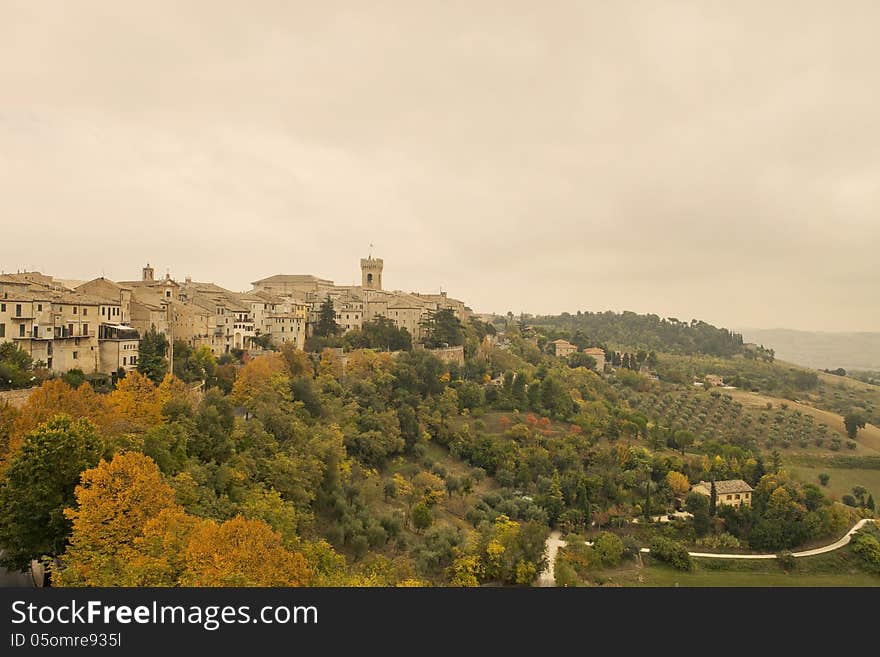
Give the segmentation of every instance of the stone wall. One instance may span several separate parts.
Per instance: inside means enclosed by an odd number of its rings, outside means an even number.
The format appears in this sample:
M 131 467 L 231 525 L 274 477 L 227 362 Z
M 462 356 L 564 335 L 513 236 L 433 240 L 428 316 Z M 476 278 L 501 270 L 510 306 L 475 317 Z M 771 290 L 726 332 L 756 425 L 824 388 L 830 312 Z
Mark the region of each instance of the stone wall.
M 429 352 L 443 361 L 449 363 L 453 363 L 463 367 L 465 361 L 464 350 L 464 346 L 455 346 L 446 348 L 428 349 Z
M 16 408 L 21 408 L 26 402 L 35 388 L 30 388 L 26 389 L 12 390 L 4 391 L 0 391 L 0 405 L 7 403 Z

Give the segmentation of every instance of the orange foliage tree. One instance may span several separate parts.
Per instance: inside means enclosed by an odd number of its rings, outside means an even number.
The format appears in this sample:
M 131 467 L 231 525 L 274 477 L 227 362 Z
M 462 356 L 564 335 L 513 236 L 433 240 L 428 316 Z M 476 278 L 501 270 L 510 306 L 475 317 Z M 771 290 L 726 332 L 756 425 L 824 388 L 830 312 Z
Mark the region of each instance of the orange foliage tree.
M 181 578 L 181 584 L 189 586 L 307 586 L 311 580 L 311 574 L 304 555 L 284 549 L 281 535 L 262 521 L 250 520 L 238 516 L 219 525 L 212 521 L 204 521 L 195 528 L 190 538 L 186 551 L 186 569 Z

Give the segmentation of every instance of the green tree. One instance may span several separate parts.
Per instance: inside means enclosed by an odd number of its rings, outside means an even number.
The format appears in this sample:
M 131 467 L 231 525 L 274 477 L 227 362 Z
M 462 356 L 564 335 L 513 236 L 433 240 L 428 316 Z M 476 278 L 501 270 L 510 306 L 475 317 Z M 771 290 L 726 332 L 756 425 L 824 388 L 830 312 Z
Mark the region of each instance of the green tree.
M 448 308 L 430 312 L 420 323 L 424 330 L 423 344 L 429 348 L 435 348 L 447 346 L 458 346 L 464 344 L 465 334 L 462 324 L 452 309 Z
M 15 452 L 0 484 L 0 544 L 5 550 L 0 564 L 11 569 L 25 570 L 31 559 L 59 554 L 63 549 L 71 527 L 70 521 L 64 516 L 64 509 L 74 504 L 74 492 L 81 472 L 97 464 L 102 452 L 102 444 L 95 426 L 87 419 L 74 420 L 65 415 L 59 415 L 26 434 L 20 449 Z
M 844 417 L 844 423 L 848 437 L 854 440 L 857 436 L 859 429 L 863 429 L 866 425 L 867 419 L 861 411 L 855 410 L 848 412 Z
M 156 386 L 161 383 L 168 371 L 168 365 L 166 357 L 169 344 L 165 335 L 156 331 L 154 325 L 140 340 L 139 346 L 137 371 L 151 379 Z
M 430 508 L 426 503 L 420 502 L 413 507 L 412 516 L 413 525 L 417 532 L 421 533 L 432 525 L 433 520 Z
M 340 331 L 340 327 L 336 321 L 336 311 L 332 300 L 329 296 L 321 303 L 318 322 L 315 324 L 314 333 L 315 336 L 324 338 L 331 337 L 338 335 Z
M 708 533 L 710 525 L 709 500 L 706 496 L 696 492 L 692 492 L 687 495 L 685 503 L 686 510 L 693 515 L 694 532 L 700 537 L 704 536 Z
M 612 533 L 608 532 L 602 532 L 593 544 L 593 549 L 601 563 L 607 567 L 613 567 L 619 564 L 624 552 L 624 543 L 619 537 Z
M 0 343 L 0 390 L 29 387 L 32 383 L 32 371 L 33 364 L 31 356 L 26 352 L 18 347 L 16 343 L 10 341 Z

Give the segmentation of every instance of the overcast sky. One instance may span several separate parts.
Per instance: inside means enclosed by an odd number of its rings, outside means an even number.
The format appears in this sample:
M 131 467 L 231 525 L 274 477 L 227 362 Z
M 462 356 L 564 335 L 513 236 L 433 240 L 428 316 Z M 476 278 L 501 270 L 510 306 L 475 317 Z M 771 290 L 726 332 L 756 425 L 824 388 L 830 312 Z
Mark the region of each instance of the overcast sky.
M 313 273 L 346 285 L 360 280 L 358 259 L 375 243 L 374 254 L 385 259 L 385 287 L 423 291 L 446 290 L 478 311 L 547 312 L 624 309 L 726 325 L 835 330 L 880 330 L 880 2 L 746 2 L 464 1 L 422 2 L 174 1 L 126 2 L 0 0 L 0 269 L 36 268 L 62 278 L 136 278 L 147 260 L 158 269 L 244 291 L 253 280 L 276 273 Z

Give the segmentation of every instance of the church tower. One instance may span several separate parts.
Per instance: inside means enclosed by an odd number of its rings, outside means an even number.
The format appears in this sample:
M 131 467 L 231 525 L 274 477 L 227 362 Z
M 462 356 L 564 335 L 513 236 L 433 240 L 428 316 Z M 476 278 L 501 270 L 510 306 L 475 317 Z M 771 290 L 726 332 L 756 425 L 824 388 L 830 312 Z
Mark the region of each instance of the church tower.
M 146 267 L 142 268 L 142 281 L 154 281 L 154 269 L 147 263 Z
M 364 289 L 377 290 L 382 290 L 382 280 L 383 260 L 378 258 L 373 258 L 371 254 L 367 259 L 361 259 L 362 280 L 362 286 Z

